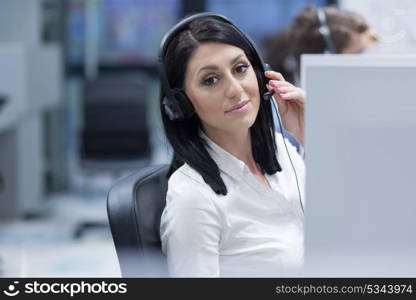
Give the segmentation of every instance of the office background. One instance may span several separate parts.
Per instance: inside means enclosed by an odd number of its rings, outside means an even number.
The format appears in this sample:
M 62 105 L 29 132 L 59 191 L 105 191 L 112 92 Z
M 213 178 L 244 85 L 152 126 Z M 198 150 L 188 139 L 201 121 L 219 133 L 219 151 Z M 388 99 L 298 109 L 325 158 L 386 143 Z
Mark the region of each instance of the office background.
M 266 37 L 289 25 L 295 15 L 308 4 L 317 6 L 334 5 L 361 13 L 380 36 L 377 53 L 416 53 L 416 4 L 410 0 L 341 0 L 337 1 L 317 0 L 265 0 L 260 2 L 253 0 L 207 0 L 203 1 L 173 0 L 1 0 L 0 5 L 0 277 L 54 277 L 121 276 L 108 224 L 105 202 L 108 190 L 117 179 L 150 164 L 167 163 L 171 152 L 164 138 L 159 118 L 158 101 L 157 51 L 163 34 L 182 17 L 193 12 L 210 11 L 221 13 L 229 17 L 255 40 L 261 51 Z

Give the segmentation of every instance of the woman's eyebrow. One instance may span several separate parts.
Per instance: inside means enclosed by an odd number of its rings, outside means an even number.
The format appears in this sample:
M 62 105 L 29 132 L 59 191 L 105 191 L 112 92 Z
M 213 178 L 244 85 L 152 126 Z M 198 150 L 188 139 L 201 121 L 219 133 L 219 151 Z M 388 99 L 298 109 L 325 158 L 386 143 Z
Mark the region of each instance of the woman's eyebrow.
M 206 70 L 218 70 L 218 66 L 214 65 L 208 65 L 206 66 L 205 66 L 199 69 L 199 72 L 198 70 L 197 75 L 203 71 Z M 235 58 L 231 60 L 230 65 L 232 65 L 236 63 L 240 58 L 244 56 L 244 54 L 239 54 L 239 55 L 235 57 Z

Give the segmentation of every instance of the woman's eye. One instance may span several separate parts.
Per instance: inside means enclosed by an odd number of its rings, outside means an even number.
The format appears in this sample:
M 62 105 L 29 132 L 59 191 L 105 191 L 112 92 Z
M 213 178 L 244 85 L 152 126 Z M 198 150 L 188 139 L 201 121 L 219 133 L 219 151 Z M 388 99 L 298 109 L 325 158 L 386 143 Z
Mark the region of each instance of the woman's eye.
M 207 86 L 211 86 L 215 84 L 218 80 L 218 78 L 214 76 L 210 77 L 209 77 L 203 80 L 203 84 Z
M 235 70 L 236 70 L 237 73 L 243 73 L 247 71 L 245 70 L 247 70 L 249 66 L 247 64 L 243 64 L 238 66 L 237 66 Z

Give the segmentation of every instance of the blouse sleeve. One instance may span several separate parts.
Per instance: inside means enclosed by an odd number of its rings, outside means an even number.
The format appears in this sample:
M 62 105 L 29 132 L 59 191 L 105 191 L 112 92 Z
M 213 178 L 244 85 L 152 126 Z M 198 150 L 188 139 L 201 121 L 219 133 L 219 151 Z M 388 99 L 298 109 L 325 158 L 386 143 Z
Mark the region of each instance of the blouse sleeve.
M 161 232 L 162 250 L 167 256 L 168 266 L 169 272 L 172 277 L 219 277 L 219 251 L 220 235 L 221 229 L 218 212 L 212 201 L 206 191 L 202 188 L 201 184 L 185 176 L 176 176 L 173 174 L 169 181 L 166 203 L 161 220 Z

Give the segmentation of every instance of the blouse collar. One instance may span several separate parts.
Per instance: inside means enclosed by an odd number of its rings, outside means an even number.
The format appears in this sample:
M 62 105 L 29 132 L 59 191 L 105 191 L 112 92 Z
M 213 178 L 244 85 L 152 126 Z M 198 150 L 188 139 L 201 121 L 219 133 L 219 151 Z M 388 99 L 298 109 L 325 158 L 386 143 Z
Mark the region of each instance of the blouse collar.
M 234 156 L 222 148 L 213 141 L 200 129 L 200 136 L 206 141 L 207 145 L 207 150 L 213 159 L 217 164 L 220 170 L 232 177 L 240 181 L 243 176 L 244 172 L 247 167 L 245 163 Z

